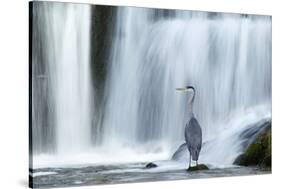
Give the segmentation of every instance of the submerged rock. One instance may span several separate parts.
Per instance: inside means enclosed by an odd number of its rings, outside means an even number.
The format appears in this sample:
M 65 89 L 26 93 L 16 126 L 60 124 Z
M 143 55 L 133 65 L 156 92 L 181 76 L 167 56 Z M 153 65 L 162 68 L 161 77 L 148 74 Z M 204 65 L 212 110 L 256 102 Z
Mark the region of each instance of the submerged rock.
M 204 164 L 200 164 L 194 167 L 190 167 L 186 170 L 189 171 L 194 171 L 205 170 L 209 170 L 209 168 Z
M 249 144 L 245 150 L 246 151 L 235 159 L 234 164 L 238 165 L 247 166 L 259 166 L 263 168 L 270 168 L 271 166 L 271 123 L 270 121 L 266 123 L 266 126 L 264 130 L 258 134 L 254 140 Z
M 146 164 L 145 168 L 154 168 L 158 167 L 155 163 L 151 162 L 147 164 Z

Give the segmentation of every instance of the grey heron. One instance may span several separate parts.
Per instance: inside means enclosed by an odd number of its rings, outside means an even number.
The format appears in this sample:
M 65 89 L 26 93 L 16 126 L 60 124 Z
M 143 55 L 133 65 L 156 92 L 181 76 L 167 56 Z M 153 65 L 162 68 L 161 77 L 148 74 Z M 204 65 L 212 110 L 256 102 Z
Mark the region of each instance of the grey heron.
M 196 91 L 195 93 L 195 88 L 191 86 L 188 86 L 184 88 L 178 88 L 175 90 L 182 92 L 192 92 L 192 97 L 190 101 L 189 99 L 189 104 L 188 117 L 189 119 L 185 127 L 185 132 L 184 132 L 186 144 L 189 151 L 190 156 L 189 161 L 189 168 L 191 165 L 191 159 L 194 161 L 196 161 L 196 166 L 198 166 L 198 162 L 199 154 L 201 149 L 202 143 L 202 131 L 200 125 L 195 117 L 193 113 L 193 105 L 195 97 Z

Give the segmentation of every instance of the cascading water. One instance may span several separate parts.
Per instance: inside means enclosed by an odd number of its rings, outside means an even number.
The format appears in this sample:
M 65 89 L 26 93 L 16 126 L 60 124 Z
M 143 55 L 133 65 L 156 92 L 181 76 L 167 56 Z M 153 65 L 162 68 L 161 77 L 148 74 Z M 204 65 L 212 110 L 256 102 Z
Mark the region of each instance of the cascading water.
M 120 8 L 118 14 L 117 25 L 110 76 L 107 87 L 108 101 L 105 122 L 104 145 L 109 148 L 121 150 L 125 147 L 131 148 L 136 157 L 142 154 L 159 154 L 154 158 L 163 159 L 168 159 L 178 146 L 184 142 L 183 130 L 188 118 L 186 113 L 188 108 L 187 100 L 188 96 L 176 93 L 175 88 L 190 85 L 196 86 L 197 94 L 195 101 L 194 112 L 201 125 L 203 132 L 203 141 L 213 141 L 213 146 L 206 145 L 202 150 L 201 161 L 224 165 L 230 165 L 240 152 L 241 148 L 239 134 L 249 125 L 265 119 L 270 119 L 271 113 L 271 20 L 262 16 L 245 16 L 230 14 L 220 14 L 212 18 L 207 13 L 201 12 L 196 13 L 175 11 L 168 17 L 154 15 L 156 10 L 136 8 Z
M 90 37 L 89 5 L 57 5 L 39 6 L 34 14 L 40 18 L 37 24 L 39 35 L 45 33 L 45 54 L 33 45 L 34 56 L 32 57 L 33 67 L 33 114 L 36 119 L 32 120 L 34 167 L 75 165 L 76 164 L 104 164 L 130 162 L 141 162 L 159 160 L 169 160 L 179 145 L 184 142 L 183 132 L 187 119 L 188 103 L 186 94 L 178 94 L 175 88 L 193 85 L 197 90 L 194 107 L 194 113 L 202 127 L 204 144 L 199 161 L 212 164 L 229 166 L 241 151 L 241 140 L 238 135 L 249 127 L 255 127 L 255 123 L 271 118 L 271 18 L 263 16 L 249 16 L 219 13 L 215 15 L 202 12 L 180 11 L 163 11 L 139 8 L 118 8 L 110 63 L 105 84 L 105 106 L 103 114 L 96 122 L 102 133 L 91 133 L 91 127 L 97 127 L 91 120 L 93 116 L 90 105 L 94 95 L 91 92 L 90 65 L 96 62 L 89 59 Z M 46 120 L 49 125 L 48 129 L 52 129 L 51 136 L 41 136 L 42 130 L 47 127 L 41 124 Z M 98 144 L 91 143 L 91 137 L 96 137 L 95 134 L 101 134 L 102 141 Z M 46 100 L 49 117 L 45 118 L 43 104 Z M 55 140 L 48 150 L 44 149 L 48 139 Z M 43 61 L 35 55 L 43 56 Z M 46 28 L 45 32 L 39 29 Z
M 33 90 L 35 94 L 33 94 L 33 107 L 34 114 L 44 106 L 49 110 L 46 113 L 52 121 L 50 125 L 39 125 L 45 120 L 33 120 L 33 136 L 40 138 L 33 140 L 34 166 L 39 166 L 41 160 L 44 160 L 45 155 L 53 154 L 53 156 L 59 159 L 63 159 L 73 154 L 82 153 L 88 150 L 91 144 L 91 138 L 90 134 L 91 130 L 91 109 L 90 105 L 91 97 L 90 64 L 89 60 L 90 18 L 90 5 L 84 5 L 77 6 L 74 4 L 67 4 L 57 3 L 53 4 L 41 2 L 38 5 L 35 1 L 33 11 L 34 9 L 33 29 L 34 33 L 33 44 L 43 45 L 39 47 L 33 45 L 33 56 L 32 58 L 34 83 L 39 82 L 37 86 L 33 84 Z M 38 149 L 38 144 L 47 132 L 40 135 L 38 130 L 53 126 L 54 130 L 53 135 L 48 138 L 46 143 L 50 143 L 55 140 L 52 150 Z M 38 106 L 39 102 L 47 98 L 47 102 Z M 46 36 L 35 38 L 39 35 L 44 33 Z M 47 97 L 41 97 L 42 93 L 47 93 Z M 39 76 L 38 70 L 44 70 Z M 41 52 L 46 52 L 42 56 Z M 42 83 L 47 83 L 43 87 Z M 41 43 L 36 40 L 42 40 Z M 40 116 L 44 117 L 47 115 L 40 115 Z

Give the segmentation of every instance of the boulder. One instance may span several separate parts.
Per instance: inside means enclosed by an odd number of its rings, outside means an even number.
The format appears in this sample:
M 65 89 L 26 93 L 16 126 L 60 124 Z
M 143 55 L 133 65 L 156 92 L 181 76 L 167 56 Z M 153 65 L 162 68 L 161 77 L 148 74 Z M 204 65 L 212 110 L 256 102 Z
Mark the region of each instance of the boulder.
M 268 126 L 261 132 L 256 136 L 254 140 L 250 143 L 242 154 L 235 159 L 234 164 L 238 165 L 247 166 L 259 166 L 263 168 L 270 168 L 271 166 L 271 122 L 266 123 Z
M 187 162 L 189 159 L 189 151 L 186 143 L 184 143 L 180 145 L 173 155 L 172 154 L 171 160 L 182 162 Z M 203 143 L 202 144 L 202 149 L 206 144 L 206 142 L 205 142 Z
M 189 152 L 188 150 L 187 145 L 188 144 L 184 143 L 183 144 L 179 146 L 175 153 L 173 154 L 171 159 L 177 161 L 185 161 L 189 160 L 186 158 L 189 157 Z
M 146 164 L 145 168 L 154 168 L 158 167 L 155 163 L 151 162 L 147 164 Z

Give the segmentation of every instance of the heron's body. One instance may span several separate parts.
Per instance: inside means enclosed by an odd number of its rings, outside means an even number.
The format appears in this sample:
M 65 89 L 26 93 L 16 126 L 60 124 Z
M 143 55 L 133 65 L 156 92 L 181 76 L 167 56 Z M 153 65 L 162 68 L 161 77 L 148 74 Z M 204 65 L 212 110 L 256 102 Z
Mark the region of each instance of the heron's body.
M 188 150 L 189 150 L 190 154 L 190 159 L 191 157 L 193 161 L 198 161 L 199 155 L 201 149 L 202 141 L 202 131 L 200 126 L 198 122 L 195 117 L 192 117 L 186 125 L 185 130 L 185 138 Z
M 190 86 L 185 87 L 187 88 L 182 88 L 176 89 L 184 92 L 193 91 L 193 95 L 191 100 L 190 101 L 189 106 L 188 117 L 190 118 L 188 122 L 185 127 L 185 131 L 184 136 L 185 134 L 185 139 L 189 153 L 190 153 L 189 162 L 189 168 L 191 164 L 191 159 L 195 161 L 196 161 L 196 166 L 198 161 L 200 150 L 201 152 L 202 140 L 202 131 L 200 125 L 197 120 L 194 116 L 193 111 L 193 104 L 195 97 L 195 91 L 194 87 Z

